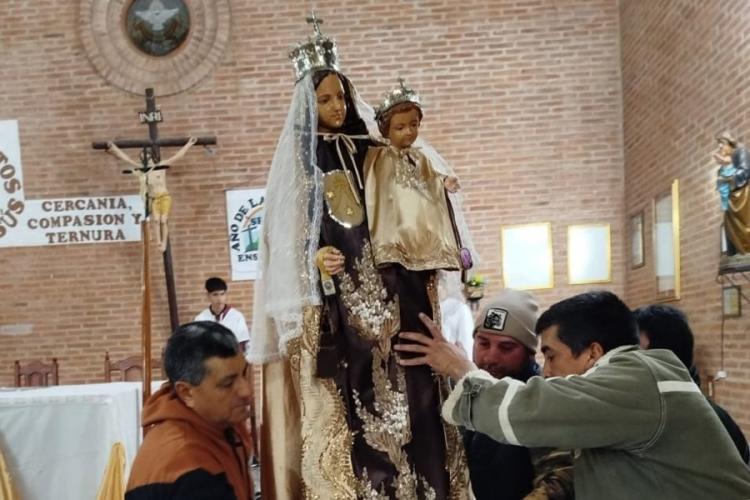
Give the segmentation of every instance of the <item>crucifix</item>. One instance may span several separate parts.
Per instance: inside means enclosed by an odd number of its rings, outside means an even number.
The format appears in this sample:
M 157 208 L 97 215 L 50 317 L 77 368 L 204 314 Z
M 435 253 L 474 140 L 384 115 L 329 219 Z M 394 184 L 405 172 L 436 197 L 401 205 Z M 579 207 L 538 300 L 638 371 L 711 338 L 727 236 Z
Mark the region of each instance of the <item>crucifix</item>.
M 156 105 L 153 89 L 149 87 L 146 91 L 146 110 L 139 113 L 140 122 L 149 125 L 149 139 L 127 139 L 92 143 L 93 149 L 105 150 L 134 167 L 122 172 L 134 175 L 139 179 L 141 195 L 144 200 L 145 215 L 141 223 L 141 234 L 143 246 L 142 325 L 142 333 L 144 400 L 150 393 L 151 367 L 150 280 L 149 259 L 149 216 L 153 214 L 157 224 L 157 233 L 163 260 L 167 290 L 171 330 L 176 329 L 179 325 L 174 276 L 168 233 L 167 220 L 171 199 L 166 189 L 166 169 L 185 154 L 194 145 L 208 146 L 217 144 L 214 136 L 204 137 L 159 138 L 158 123 L 163 121 L 160 108 Z M 161 159 L 161 147 L 181 147 L 175 155 L 163 161 Z M 131 159 L 121 149 L 141 149 L 139 161 Z
M 168 217 L 172 199 L 166 187 L 166 169 L 173 163 L 178 160 L 197 142 L 197 138 L 191 137 L 185 145 L 174 155 L 168 159 L 154 162 L 149 147 L 144 147 L 140 156 L 140 161 L 135 161 L 128 156 L 113 142 L 108 142 L 106 151 L 135 167 L 121 172 L 125 174 L 134 174 L 139 181 L 141 197 L 144 201 L 145 209 L 144 219 L 148 219 L 153 214 L 157 227 L 157 238 L 161 252 L 165 252 L 168 240 Z

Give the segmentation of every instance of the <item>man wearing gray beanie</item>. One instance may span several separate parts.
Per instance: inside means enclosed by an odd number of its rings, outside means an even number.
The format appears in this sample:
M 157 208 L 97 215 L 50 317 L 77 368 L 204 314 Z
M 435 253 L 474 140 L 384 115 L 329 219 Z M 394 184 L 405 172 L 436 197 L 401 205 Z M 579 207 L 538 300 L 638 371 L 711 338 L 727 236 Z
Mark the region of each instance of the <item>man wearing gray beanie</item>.
M 524 369 L 524 364 L 534 363 L 534 357 L 537 347 L 537 338 L 534 327 L 538 317 L 538 305 L 531 293 L 510 289 L 506 289 L 498 295 L 489 300 L 477 318 L 474 334 L 475 341 L 486 341 L 485 347 L 490 347 L 488 343 L 497 344 L 498 349 L 482 350 L 474 349 L 474 361 L 483 369 L 487 369 L 480 365 L 481 360 L 477 358 L 477 353 L 489 363 L 489 372 L 499 378 L 506 375 L 514 376 Z M 502 356 L 505 354 L 512 354 L 512 356 Z
M 477 500 L 519 500 L 525 498 L 541 498 L 560 499 L 572 494 L 572 459 L 568 453 L 551 456 L 541 451 L 497 442 L 485 434 L 464 430 L 463 434 L 473 492 Z M 531 376 L 540 375 L 539 365 L 535 361 L 537 338 L 535 330 L 539 307 L 534 297 L 528 292 L 507 289 L 488 301 L 477 318 L 474 333 L 473 359 L 478 368 L 485 370 L 497 378 L 510 377 L 525 383 Z

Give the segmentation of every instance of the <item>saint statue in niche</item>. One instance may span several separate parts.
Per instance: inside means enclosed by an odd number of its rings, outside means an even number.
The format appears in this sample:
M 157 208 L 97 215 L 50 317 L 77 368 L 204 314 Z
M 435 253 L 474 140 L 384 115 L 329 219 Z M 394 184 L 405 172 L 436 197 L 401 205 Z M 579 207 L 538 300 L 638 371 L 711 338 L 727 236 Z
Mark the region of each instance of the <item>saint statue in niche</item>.
M 750 167 L 747 149 L 735 139 L 731 133 L 724 132 L 716 138 L 718 145 L 713 157 L 719 166 L 717 173 L 716 188 L 720 197 L 721 208 L 724 214 L 723 221 L 727 260 L 746 260 L 750 265 Z

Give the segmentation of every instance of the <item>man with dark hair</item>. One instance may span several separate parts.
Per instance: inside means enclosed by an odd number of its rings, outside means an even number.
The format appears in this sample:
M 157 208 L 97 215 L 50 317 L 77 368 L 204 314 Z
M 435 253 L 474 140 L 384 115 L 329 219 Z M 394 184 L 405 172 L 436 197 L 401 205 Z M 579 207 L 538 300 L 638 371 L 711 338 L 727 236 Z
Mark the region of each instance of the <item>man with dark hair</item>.
M 672 351 L 688 369 L 695 383 L 700 387 L 700 377 L 693 360 L 694 337 L 687 318 L 683 312 L 671 306 L 659 304 L 646 306 L 639 308 L 634 311 L 640 331 L 640 346 L 645 349 L 667 349 Z M 746 438 L 739 427 L 729 414 L 719 405 L 708 399 L 709 403 L 714 410 L 736 446 L 741 457 L 746 464 L 750 461 L 750 452 Z
M 600 291 L 581 294 L 555 304 L 540 317 L 535 330 L 542 335 L 542 350 L 545 355 L 545 370 L 552 378 L 532 377 L 525 383 L 506 377 L 499 380 L 477 367 L 456 347 L 445 341 L 435 323 L 423 316 L 433 338 L 414 332 L 401 332 L 401 337 L 416 342 L 412 344 L 399 344 L 396 349 L 418 354 L 398 361 L 405 366 L 428 364 L 436 371 L 459 381 L 443 406 L 443 416 L 448 422 L 486 434 L 500 442 L 530 447 L 550 447 L 575 450 L 575 496 L 580 500 L 608 498 L 608 500 L 713 498 L 725 500 L 747 500 L 750 496 L 750 470 L 741 460 L 715 414 L 681 362 L 672 352 L 664 350 L 642 351 L 638 345 L 635 319 L 626 305 L 613 293 Z
M 250 500 L 253 491 L 248 469 L 251 441 L 244 424 L 249 415 L 252 391 L 248 375 L 249 367 L 232 332 L 218 323 L 203 321 L 180 326 L 169 339 L 164 354 L 164 365 L 169 381 L 145 403 L 143 411 L 144 442 L 135 458 L 127 487 L 126 500 Z
M 636 321 L 630 310 L 618 297 L 611 293 L 602 291 L 580 294 L 557 303 L 539 317 L 535 331 L 543 336 L 541 350 L 545 357 L 544 375 L 548 377 L 565 376 L 572 374 L 582 374 L 591 368 L 604 354 L 619 348 L 631 347 L 638 344 Z
M 227 303 L 227 292 L 228 288 L 226 282 L 222 279 L 218 277 L 211 277 L 205 281 L 205 288 L 210 306 L 197 315 L 194 321 L 214 321 L 223 325 L 233 332 L 237 339 L 243 352 L 250 338 L 246 320 L 243 314 L 238 310 Z
M 693 361 L 694 337 L 686 316 L 680 309 L 664 304 L 642 306 L 633 311 L 639 330 L 639 343 L 643 349 L 667 349 L 672 351 L 683 363 L 690 372 L 691 376 L 696 383 L 700 385 L 700 378 Z

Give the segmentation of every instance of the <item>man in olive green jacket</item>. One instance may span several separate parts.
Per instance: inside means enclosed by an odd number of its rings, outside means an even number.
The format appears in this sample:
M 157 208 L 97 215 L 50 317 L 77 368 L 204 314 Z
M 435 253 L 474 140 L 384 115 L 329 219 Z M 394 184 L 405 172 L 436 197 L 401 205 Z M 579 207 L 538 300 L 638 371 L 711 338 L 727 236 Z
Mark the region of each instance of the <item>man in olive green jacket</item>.
M 635 319 L 625 304 L 611 292 L 592 292 L 575 296 L 555 304 L 539 318 L 535 330 L 541 334 L 547 379 L 533 377 L 525 383 L 507 378 L 497 379 L 473 365 L 458 348 L 444 341 L 437 326 L 427 318 L 423 318 L 434 338 L 411 332 L 402 332 L 401 337 L 417 343 L 397 345 L 397 349 L 422 355 L 399 361 L 404 366 L 428 364 L 436 371 L 460 381 L 443 406 L 443 416 L 448 422 L 481 432 L 500 442 L 530 447 L 549 447 L 574 450 L 576 499 L 634 500 L 750 499 L 750 469 L 742 462 L 721 423 L 679 359 L 670 351 L 656 349 L 645 351 L 639 350 Z

